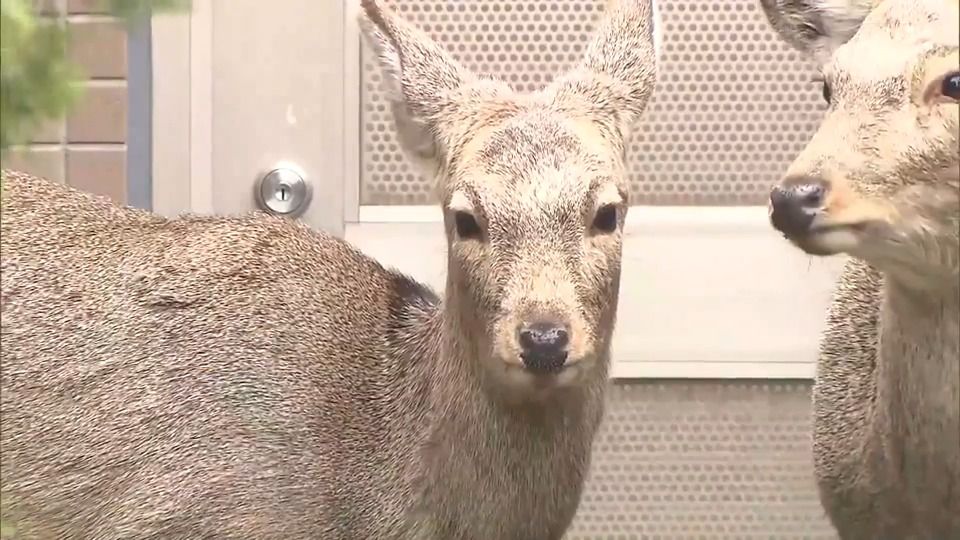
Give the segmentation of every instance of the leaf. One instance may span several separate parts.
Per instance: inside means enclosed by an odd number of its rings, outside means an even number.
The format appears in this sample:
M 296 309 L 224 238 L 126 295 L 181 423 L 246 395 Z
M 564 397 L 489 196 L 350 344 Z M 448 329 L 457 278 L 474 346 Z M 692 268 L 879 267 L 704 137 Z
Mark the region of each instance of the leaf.
M 64 30 L 52 20 L 37 18 L 28 0 L 3 0 L 0 10 L 0 149 L 4 150 L 11 145 L 26 142 L 34 129 L 45 120 L 64 116 L 77 97 L 77 87 L 71 83 L 77 76 L 76 70 L 66 60 Z
M 37 15 L 35 0 L 3 0 L 0 4 L 0 152 L 5 152 L 10 146 L 29 142 L 32 134 L 43 122 L 63 118 L 77 102 L 81 91 L 79 70 L 67 60 L 65 31 L 55 18 Z M 187 10 L 191 8 L 191 0 L 101 0 L 110 12 L 130 23 L 145 20 L 152 12 Z

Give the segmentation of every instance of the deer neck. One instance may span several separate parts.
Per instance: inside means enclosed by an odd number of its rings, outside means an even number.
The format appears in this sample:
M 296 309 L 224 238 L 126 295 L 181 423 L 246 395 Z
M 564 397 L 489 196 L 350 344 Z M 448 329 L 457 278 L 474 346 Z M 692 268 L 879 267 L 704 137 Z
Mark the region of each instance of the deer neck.
M 888 447 L 899 448 L 900 470 L 910 470 L 912 460 L 917 468 L 925 465 L 919 461 L 934 459 L 943 451 L 956 452 L 943 448 L 946 431 L 956 435 L 960 425 L 958 406 L 960 399 L 960 290 L 960 284 L 952 284 L 943 288 L 921 290 L 899 282 L 894 276 L 886 275 L 880 318 L 878 366 L 878 428 L 887 440 Z
M 482 374 L 494 359 L 484 357 L 481 336 L 471 331 L 470 314 L 458 309 L 459 304 L 448 294 L 441 308 L 439 327 L 432 329 L 429 338 L 438 340 L 437 356 L 430 364 L 429 402 L 420 462 L 419 481 L 421 518 L 431 523 L 432 528 L 450 537 L 459 537 L 461 530 L 487 531 L 487 537 L 495 537 L 507 530 L 515 530 L 509 523 L 500 523 L 496 531 L 491 529 L 489 515 L 520 516 L 535 520 L 542 510 L 543 498 L 578 497 L 587 468 L 592 440 L 602 412 L 602 391 L 579 388 L 565 390 L 547 399 L 534 402 L 517 402 L 506 399 L 490 389 Z M 526 513 L 516 509 L 532 505 Z

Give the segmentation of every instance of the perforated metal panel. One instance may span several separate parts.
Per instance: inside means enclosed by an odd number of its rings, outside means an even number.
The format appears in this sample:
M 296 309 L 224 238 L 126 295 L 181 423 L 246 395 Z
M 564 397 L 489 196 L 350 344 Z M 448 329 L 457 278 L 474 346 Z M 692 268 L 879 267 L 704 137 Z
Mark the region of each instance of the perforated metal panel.
M 823 105 L 819 87 L 810 81 L 814 69 L 777 39 L 765 19 L 756 0 L 659 0 L 662 14 L 664 51 L 656 94 L 629 146 L 632 204 L 725 205 L 763 204 L 770 187 L 805 143 L 822 115 Z M 471 69 L 507 80 L 519 91 L 539 89 L 561 71 L 578 61 L 607 0 L 394 0 L 391 5 L 435 38 Z M 363 44 L 361 204 L 434 204 L 433 180 L 421 177 L 405 158 L 397 142 L 393 122 L 380 86 L 380 73 L 373 56 Z
M 595 444 L 591 472 L 578 514 L 566 538 L 570 540 L 622 539 L 705 540 L 836 539 L 820 505 L 813 478 L 810 439 L 810 384 L 801 382 L 725 382 L 657 381 L 651 382 L 618 383 L 613 387 L 605 420 Z

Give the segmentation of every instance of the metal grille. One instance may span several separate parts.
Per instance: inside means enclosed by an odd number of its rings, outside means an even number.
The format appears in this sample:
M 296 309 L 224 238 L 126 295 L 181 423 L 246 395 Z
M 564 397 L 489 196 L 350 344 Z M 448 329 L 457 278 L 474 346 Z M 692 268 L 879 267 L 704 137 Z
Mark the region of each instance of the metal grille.
M 813 478 L 810 439 L 810 383 L 800 382 L 656 381 L 652 382 L 620 382 L 614 385 L 603 426 L 594 447 L 593 462 L 585 494 L 567 540 L 627 539 L 704 540 L 836 539 L 820 505 Z
M 770 186 L 811 135 L 823 112 L 819 87 L 810 81 L 814 69 L 777 39 L 767 23 L 756 0 L 726 0 L 718 3 L 695 0 L 659 0 L 663 26 L 663 60 L 656 93 L 629 146 L 632 203 L 662 205 L 733 205 L 764 204 Z M 439 41 L 470 69 L 505 79 L 520 91 L 535 90 L 578 61 L 607 0 L 394 0 L 390 5 Z M 361 204 L 434 204 L 433 180 L 425 178 L 406 160 L 395 138 L 393 121 L 380 86 L 380 71 L 365 42 L 362 51 L 362 149 Z

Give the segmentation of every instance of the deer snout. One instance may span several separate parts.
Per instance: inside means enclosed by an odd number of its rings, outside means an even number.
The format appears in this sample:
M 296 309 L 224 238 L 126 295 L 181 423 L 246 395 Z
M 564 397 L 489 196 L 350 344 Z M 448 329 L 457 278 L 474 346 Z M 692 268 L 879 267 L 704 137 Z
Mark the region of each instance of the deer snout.
M 569 328 L 565 325 L 552 321 L 538 321 L 528 324 L 521 324 L 518 330 L 518 339 L 521 349 L 521 358 L 525 367 L 531 371 L 539 373 L 549 373 L 559 371 L 564 365 L 568 357 L 569 335 Z
M 798 237 L 809 233 L 816 217 L 822 210 L 825 203 L 827 191 L 827 182 L 819 178 L 803 176 L 796 176 L 787 178 L 772 190 L 769 198 L 770 218 L 773 227 L 788 237 Z

